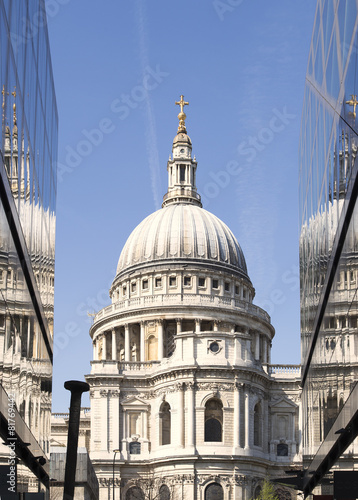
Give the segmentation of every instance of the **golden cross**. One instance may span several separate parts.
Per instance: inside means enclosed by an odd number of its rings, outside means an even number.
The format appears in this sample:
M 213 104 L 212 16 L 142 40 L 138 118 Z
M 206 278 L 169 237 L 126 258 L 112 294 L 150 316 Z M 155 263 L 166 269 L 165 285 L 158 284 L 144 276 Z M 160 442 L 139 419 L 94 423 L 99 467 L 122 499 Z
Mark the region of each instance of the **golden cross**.
M 358 103 L 356 95 L 351 95 L 351 99 L 348 101 L 346 101 L 346 104 L 350 105 L 348 106 L 353 106 L 353 111 L 352 113 L 355 119 L 356 115 L 356 107 Z
M 175 103 L 176 105 L 180 105 L 181 111 L 182 113 L 185 105 L 189 105 L 189 102 L 184 101 L 184 96 L 182 95 L 179 97 L 181 98 L 180 101 L 176 101 Z
M 5 85 L 3 85 L 2 92 L 3 99 L 2 102 L 2 106 L 4 110 L 5 104 L 5 95 L 9 95 L 9 93 L 7 92 L 5 92 Z
M 13 121 L 15 125 L 17 120 L 16 113 L 16 87 L 15 85 L 14 90 L 11 94 L 14 98 L 15 100 L 13 106 Z

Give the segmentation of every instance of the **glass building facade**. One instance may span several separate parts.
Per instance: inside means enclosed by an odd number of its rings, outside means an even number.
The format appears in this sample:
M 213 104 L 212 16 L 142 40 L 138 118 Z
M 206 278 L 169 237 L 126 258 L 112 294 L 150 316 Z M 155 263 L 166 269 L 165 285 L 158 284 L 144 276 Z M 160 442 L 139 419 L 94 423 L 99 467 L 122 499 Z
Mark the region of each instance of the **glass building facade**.
M 302 379 L 302 450 L 304 467 L 308 468 L 304 481 L 306 494 L 324 479 L 321 489 L 322 493 L 329 493 L 329 486 L 324 485 L 328 473 L 338 467 L 351 470 L 358 457 L 358 447 L 355 441 L 355 420 L 358 373 L 358 208 L 357 204 L 358 180 L 357 172 L 358 124 L 358 13 L 356 0 L 318 0 L 308 63 L 301 128 L 299 159 L 300 163 L 299 193 L 300 199 L 300 252 Z
M 58 122 L 44 0 L 0 0 L 0 79 L 2 106 L 1 111 L 0 154 L 0 435 L 2 439 L 0 446 L 0 492 L 3 499 L 7 493 L 36 492 L 43 490 L 48 496 L 49 478 L 49 450 L 52 380 L 52 355 L 54 288 L 56 173 Z

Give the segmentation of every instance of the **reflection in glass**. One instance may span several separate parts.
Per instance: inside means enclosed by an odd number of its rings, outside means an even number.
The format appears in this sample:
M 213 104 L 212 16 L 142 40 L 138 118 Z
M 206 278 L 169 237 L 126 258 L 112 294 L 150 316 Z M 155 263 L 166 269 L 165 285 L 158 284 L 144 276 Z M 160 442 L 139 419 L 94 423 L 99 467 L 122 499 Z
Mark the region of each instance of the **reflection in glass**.
M 358 93 L 357 8 L 354 2 L 339 2 L 339 8 L 334 10 L 330 2 L 326 2 L 322 11 L 318 5 L 309 59 L 301 128 L 300 151 L 300 248 L 301 314 L 301 338 L 303 373 L 303 458 L 306 467 L 317 453 L 323 455 L 325 447 L 320 448 L 347 400 L 357 380 L 358 341 L 357 332 L 358 311 L 357 296 L 358 262 L 358 215 L 355 196 L 350 195 L 357 175 L 358 121 Z
M 0 180 L 3 187 L 0 191 L 0 386 L 0 413 L 7 419 L 6 394 L 14 394 L 16 408 L 22 419 L 19 429 L 25 442 L 37 443 L 31 446 L 36 454 L 48 458 L 49 450 L 52 372 L 52 350 L 54 295 L 54 268 L 55 232 L 57 130 L 58 120 L 45 16 L 44 3 L 40 0 L 29 2 L 11 2 L 0 0 L 0 78 L 1 100 L 0 163 Z M 18 483 L 21 491 L 29 491 L 30 484 L 35 484 L 33 475 L 23 462 L 18 468 Z M 0 444 L 0 463 L 8 458 L 8 448 Z M 32 19 L 43 20 L 34 27 Z

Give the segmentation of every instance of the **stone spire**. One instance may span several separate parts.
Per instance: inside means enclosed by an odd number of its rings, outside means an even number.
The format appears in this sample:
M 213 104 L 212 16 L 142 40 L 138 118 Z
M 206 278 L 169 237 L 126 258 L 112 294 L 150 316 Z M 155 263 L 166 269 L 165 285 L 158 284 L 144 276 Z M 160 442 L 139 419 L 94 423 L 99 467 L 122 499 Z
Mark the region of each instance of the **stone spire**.
M 192 145 L 190 137 L 187 134 L 185 122 L 186 116 L 184 112 L 184 106 L 190 103 L 183 100 L 185 96 L 181 95 L 180 101 L 176 101 L 175 104 L 180 106 L 181 110 L 178 115 L 179 123 L 178 132 L 173 141 L 172 152 L 172 157 L 170 156 L 167 164 L 168 178 L 168 192 L 164 197 L 162 207 L 172 203 L 188 203 L 202 206 L 200 196 L 197 192 L 196 185 L 196 173 L 197 163 L 194 156 L 192 160 Z

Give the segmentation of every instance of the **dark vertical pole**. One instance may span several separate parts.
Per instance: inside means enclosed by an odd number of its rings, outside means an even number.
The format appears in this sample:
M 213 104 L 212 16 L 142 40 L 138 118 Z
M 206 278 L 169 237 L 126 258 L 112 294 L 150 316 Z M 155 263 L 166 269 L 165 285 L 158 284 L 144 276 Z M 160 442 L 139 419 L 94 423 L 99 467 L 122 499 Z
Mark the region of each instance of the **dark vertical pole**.
M 79 381 L 67 381 L 64 385 L 65 388 L 71 392 L 70 408 L 67 445 L 66 463 L 64 485 L 64 489 L 63 500 L 73 500 L 74 495 L 77 454 L 79 430 L 81 398 L 83 392 L 89 391 L 89 386 L 87 383 Z

